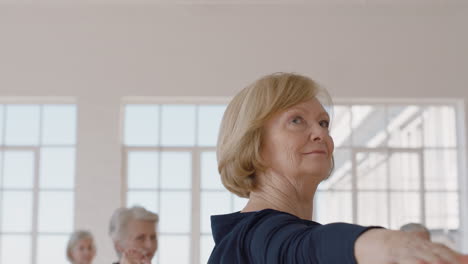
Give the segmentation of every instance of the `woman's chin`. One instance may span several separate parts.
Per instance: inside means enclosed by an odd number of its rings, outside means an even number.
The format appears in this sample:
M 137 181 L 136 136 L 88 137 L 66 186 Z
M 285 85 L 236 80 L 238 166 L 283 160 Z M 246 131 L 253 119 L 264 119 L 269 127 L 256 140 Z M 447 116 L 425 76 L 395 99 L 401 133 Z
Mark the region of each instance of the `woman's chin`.
M 306 177 L 317 179 L 321 181 L 327 179 L 329 175 L 329 171 L 332 170 L 328 167 L 324 167 L 318 168 L 316 166 L 312 168 L 308 168 L 303 171 L 307 172 L 304 174 L 309 176 Z

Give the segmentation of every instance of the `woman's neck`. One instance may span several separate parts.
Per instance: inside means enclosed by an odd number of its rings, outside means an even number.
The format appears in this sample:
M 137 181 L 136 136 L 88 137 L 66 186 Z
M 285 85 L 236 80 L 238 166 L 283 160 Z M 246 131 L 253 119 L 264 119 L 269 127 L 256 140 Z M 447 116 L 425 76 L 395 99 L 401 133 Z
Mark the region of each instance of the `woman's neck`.
M 285 177 L 270 173 L 262 175 L 257 183 L 257 188 L 253 191 L 251 191 L 248 203 L 242 211 L 243 212 L 259 211 L 265 209 L 274 209 L 279 211 L 286 212 L 306 220 L 311 220 L 313 212 L 313 200 L 316 189 L 319 183 L 308 184 L 309 186 L 290 181 Z

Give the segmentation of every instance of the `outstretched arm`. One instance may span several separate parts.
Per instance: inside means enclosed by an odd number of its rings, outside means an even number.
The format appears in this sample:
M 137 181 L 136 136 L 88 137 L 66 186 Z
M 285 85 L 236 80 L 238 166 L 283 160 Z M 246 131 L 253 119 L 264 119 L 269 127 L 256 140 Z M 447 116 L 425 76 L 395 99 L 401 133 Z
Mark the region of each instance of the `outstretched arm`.
M 373 264 L 377 263 L 386 264 L 468 264 L 468 256 L 463 256 L 456 252 L 441 244 L 431 242 L 404 232 L 380 229 L 372 229 L 364 233 L 356 240 L 355 247 L 355 255 L 356 259 L 359 264 Z

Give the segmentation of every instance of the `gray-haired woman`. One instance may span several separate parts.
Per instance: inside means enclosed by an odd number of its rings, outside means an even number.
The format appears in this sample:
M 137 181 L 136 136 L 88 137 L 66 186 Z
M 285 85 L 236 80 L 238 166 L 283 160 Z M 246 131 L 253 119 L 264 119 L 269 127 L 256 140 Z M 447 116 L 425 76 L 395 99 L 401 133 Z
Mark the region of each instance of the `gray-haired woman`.
M 118 264 L 150 264 L 152 259 L 154 256 L 158 246 L 157 239 L 156 226 L 159 220 L 158 215 L 149 211 L 142 207 L 132 207 L 130 208 L 118 208 L 113 214 L 110 221 L 109 234 L 113 241 L 116 252 L 119 258 Z
M 96 254 L 96 249 L 93 237 L 91 233 L 87 231 L 78 230 L 71 234 L 70 238 L 67 245 L 67 252 L 66 250 L 67 259 L 73 264 L 91 264 Z

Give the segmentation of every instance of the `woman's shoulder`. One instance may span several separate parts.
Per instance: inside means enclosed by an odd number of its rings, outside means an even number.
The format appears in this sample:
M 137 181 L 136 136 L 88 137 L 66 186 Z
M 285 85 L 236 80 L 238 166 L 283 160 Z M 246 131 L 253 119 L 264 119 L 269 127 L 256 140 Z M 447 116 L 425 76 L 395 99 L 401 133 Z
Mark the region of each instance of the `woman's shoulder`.
M 274 229 L 282 227 L 288 227 L 288 229 L 299 229 L 317 226 L 321 226 L 318 223 L 301 219 L 291 214 L 273 209 L 264 209 L 264 210 L 249 212 L 237 212 L 229 214 L 211 216 L 211 222 L 213 234 L 215 241 L 220 240 L 230 233 L 232 233 L 235 229 L 234 233 L 261 232 L 268 232 Z

